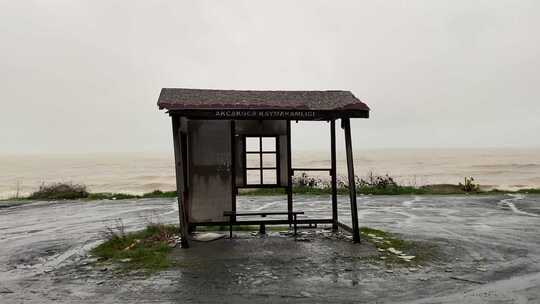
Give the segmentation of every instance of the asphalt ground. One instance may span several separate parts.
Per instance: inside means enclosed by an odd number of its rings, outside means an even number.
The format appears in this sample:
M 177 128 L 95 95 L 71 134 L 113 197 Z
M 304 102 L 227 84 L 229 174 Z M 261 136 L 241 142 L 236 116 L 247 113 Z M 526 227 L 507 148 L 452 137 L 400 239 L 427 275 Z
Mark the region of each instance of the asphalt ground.
M 174 199 L 151 199 L 112 201 L 0 202 L 0 303 L 268 303 L 540 303 L 540 195 L 461 195 L 457 196 L 360 196 L 358 205 L 360 225 L 391 232 L 403 239 L 436 246 L 438 250 L 436 257 L 419 265 L 390 265 L 365 259 L 378 251 L 369 241 L 358 245 L 322 229 L 302 229 L 300 239 L 276 232 L 264 237 L 239 232 L 234 240 L 224 239 L 208 243 L 196 243 L 190 250 L 175 249 L 170 257 L 177 263 L 173 268 L 149 276 L 139 272 L 120 275 L 111 267 L 96 266 L 87 252 L 102 241 L 105 227 L 117 225 L 120 218 L 127 231 L 141 229 L 150 222 L 175 223 L 177 219 Z M 306 212 L 306 217 L 328 217 L 331 209 L 328 196 L 297 196 L 294 209 Z M 285 197 L 258 197 L 240 196 L 238 200 L 238 210 L 282 210 L 287 207 Z M 342 221 L 349 222 L 350 212 L 348 197 L 339 197 L 339 216 Z

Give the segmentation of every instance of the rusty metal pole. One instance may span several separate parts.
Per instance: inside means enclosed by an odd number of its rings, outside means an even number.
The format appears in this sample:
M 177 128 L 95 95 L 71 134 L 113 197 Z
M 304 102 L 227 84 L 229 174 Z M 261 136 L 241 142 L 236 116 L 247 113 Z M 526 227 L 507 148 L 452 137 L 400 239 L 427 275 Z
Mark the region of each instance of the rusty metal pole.
M 342 118 L 342 128 L 344 129 L 345 135 L 346 152 L 347 160 L 348 173 L 349 189 L 351 208 L 353 243 L 360 243 L 360 238 L 358 220 L 357 201 L 356 197 L 355 180 L 353 160 L 352 142 L 351 137 L 350 122 L 349 118 Z

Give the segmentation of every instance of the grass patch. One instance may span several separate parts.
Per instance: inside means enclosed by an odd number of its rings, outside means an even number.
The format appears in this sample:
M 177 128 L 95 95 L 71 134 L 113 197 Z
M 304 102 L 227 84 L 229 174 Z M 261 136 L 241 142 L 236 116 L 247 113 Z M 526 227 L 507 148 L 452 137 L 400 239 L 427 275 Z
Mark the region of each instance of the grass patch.
M 540 188 L 529 188 L 527 189 L 523 189 L 516 191 L 517 193 L 532 194 L 540 194 Z
M 91 254 L 99 258 L 104 262 L 121 262 L 125 270 L 140 269 L 150 272 L 160 271 L 172 265 L 168 257 L 168 253 L 172 250 L 170 243 L 175 242 L 175 238 L 178 234 L 178 228 L 173 225 L 149 224 L 144 230 L 130 233 L 124 233 L 123 228 L 108 229 L 106 233 L 107 240 L 103 243 L 91 250 Z
M 464 190 L 460 185 L 448 184 L 433 184 L 431 185 L 425 185 L 418 188 L 422 193 L 414 193 L 417 194 L 437 194 L 444 195 L 455 194 L 476 193 L 480 193 L 480 191 L 468 192 L 464 191 Z
M 370 172 L 366 178 L 355 178 L 355 185 L 357 194 L 370 195 L 411 195 L 432 194 L 436 195 L 457 194 L 463 194 L 467 193 L 471 194 L 482 193 L 479 185 L 474 183 L 474 178 L 465 178 L 463 183 L 457 185 L 449 184 L 439 184 L 420 186 L 407 186 L 399 184 L 394 178 L 388 175 L 376 175 Z M 330 182 L 317 177 L 310 176 L 304 173 L 302 175 L 293 177 L 293 194 L 316 195 L 330 195 L 332 191 Z M 282 188 L 262 188 L 260 189 L 243 189 L 239 194 L 256 195 L 286 195 L 286 189 Z M 344 195 L 349 193 L 348 181 L 341 177 L 337 177 L 337 194 Z
M 67 183 L 54 183 L 48 185 L 42 184 L 37 191 L 33 192 L 28 198 L 30 199 L 51 200 L 76 199 L 85 198 L 89 195 L 86 189 L 86 185 Z
M 154 191 L 146 193 L 145 193 L 141 196 L 144 198 L 173 198 L 177 196 L 177 192 L 175 191 L 168 191 L 154 190 Z
M 493 193 L 492 191 L 486 192 L 479 191 L 473 192 L 464 192 L 459 185 L 443 184 L 436 184 L 417 187 L 407 186 L 395 186 L 382 188 L 367 186 L 359 186 L 356 190 L 357 194 L 370 195 L 420 195 L 424 194 L 439 195 L 459 194 L 472 193 L 476 194 L 483 193 Z M 283 188 L 256 188 L 254 189 L 242 189 L 238 195 L 286 195 L 286 190 Z M 319 188 L 306 186 L 293 187 L 293 194 L 310 195 L 329 195 L 332 193 L 331 188 L 327 187 L 323 188 Z M 337 189 L 337 195 L 345 195 L 349 194 L 349 189 L 346 187 L 341 187 Z
M 26 197 L 21 197 L 17 196 L 12 198 L 4 199 L 11 201 L 38 200 L 61 200 L 76 199 L 99 200 L 105 200 L 107 199 L 114 200 L 148 198 L 169 198 L 176 197 L 176 191 L 166 191 L 156 190 L 139 195 L 134 194 L 105 192 L 92 193 L 88 192 L 86 186 L 82 184 L 64 183 L 54 183 L 50 184 L 42 184 L 38 190 Z
M 112 193 L 104 192 L 102 193 L 90 193 L 87 198 L 89 200 L 104 200 L 108 199 L 113 200 L 120 199 L 118 200 L 124 199 L 128 199 L 139 198 L 142 196 L 122 193 Z
M 528 194 L 540 194 L 540 188 L 531 188 L 514 191 L 494 189 L 484 191 L 479 184 L 474 183 L 474 177 L 464 178 L 464 183 L 454 184 L 435 184 L 419 186 L 407 186 L 399 184 L 389 175 L 380 176 L 370 173 L 366 179 L 355 177 L 355 185 L 357 194 L 362 195 L 458 195 L 467 194 L 478 195 L 523 193 Z M 91 193 L 86 190 L 86 186 L 81 184 L 63 183 L 54 183 L 56 184 L 43 185 L 28 197 L 18 197 L 18 190 L 15 198 L 3 199 L 11 201 L 21 201 L 30 199 L 47 200 L 81 199 L 94 200 L 112 200 L 154 198 L 173 198 L 177 196 L 176 191 L 166 191 L 156 190 L 139 195 L 138 194 L 103 192 Z M 329 181 L 303 174 L 293 178 L 293 194 L 306 195 L 331 195 L 332 192 Z M 245 188 L 239 190 L 239 195 L 266 196 L 277 195 L 286 195 L 286 188 Z M 348 181 L 342 177 L 337 177 L 337 195 L 349 195 Z
M 239 189 L 238 195 L 258 195 L 262 196 L 279 195 L 286 195 L 286 189 L 282 188 L 254 188 L 250 189 Z
M 266 195 L 264 196 L 273 195 L 286 195 L 286 188 L 254 188 L 252 189 L 242 189 L 239 191 L 239 195 Z M 331 188 L 321 188 L 306 186 L 298 186 L 293 188 L 293 194 L 318 195 L 322 195 L 331 194 Z M 348 190 L 344 188 L 339 188 L 337 191 L 338 194 L 344 194 L 348 193 Z
M 396 186 L 394 187 L 383 188 L 371 187 L 361 187 L 357 188 L 357 193 L 367 195 L 396 195 L 419 194 L 425 194 L 428 192 L 424 189 L 407 186 Z
M 152 198 L 167 198 L 176 197 L 176 191 L 168 191 L 154 190 L 154 191 L 142 194 L 143 195 L 138 195 L 123 193 L 111 193 L 107 192 L 95 193 L 90 193 L 86 198 L 89 200 L 103 200 L 107 199 L 116 200 L 129 199 Z

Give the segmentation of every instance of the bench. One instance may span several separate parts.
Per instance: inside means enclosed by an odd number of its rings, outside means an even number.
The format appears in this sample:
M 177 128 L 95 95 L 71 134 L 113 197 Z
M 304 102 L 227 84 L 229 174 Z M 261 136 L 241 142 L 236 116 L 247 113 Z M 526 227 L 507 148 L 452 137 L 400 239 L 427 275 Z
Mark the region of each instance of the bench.
M 305 213 L 301 211 L 295 211 L 290 213 L 288 212 L 240 212 L 226 211 L 222 214 L 229 217 L 229 226 L 230 238 L 232 238 L 232 228 L 235 223 L 235 216 L 258 216 L 265 217 L 269 215 L 287 215 L 291 214 L 293 216 L 294 234 L 295 236 L 297 233 L 297 215 Z M 261 221 L 259 231 L 262 235 L 266 233 L 265 227 L 265 223 Z

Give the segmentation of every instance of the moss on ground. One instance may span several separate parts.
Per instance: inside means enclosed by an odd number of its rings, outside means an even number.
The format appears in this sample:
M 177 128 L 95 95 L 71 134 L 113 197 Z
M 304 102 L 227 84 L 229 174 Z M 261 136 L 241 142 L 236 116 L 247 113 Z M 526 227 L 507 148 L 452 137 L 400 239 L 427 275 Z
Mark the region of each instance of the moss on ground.
M 363 238 L 377 247 L 380 251 L 378 255 L 366 257 L 367 260 L 373 261 L 383 261 L 388 266 L 393 266 L 397 265 L 408 266 L 421 265 L 435 259 L 437 255 L 438 249 L 436 245 L 416 241 L 404 240 L 393 234 L 380 230 L 367 227 L 361 227 L 360 231 Z M 415 257 L 409 261 L 408 261 L 389 251 L 392 247 L 395 250 L 403 252 L 404 255 L 411 256 Z M 385 259 L 381 259 L 382 256 Z

